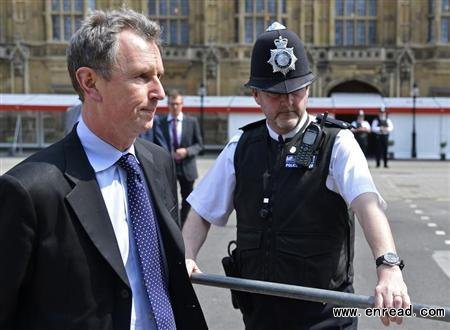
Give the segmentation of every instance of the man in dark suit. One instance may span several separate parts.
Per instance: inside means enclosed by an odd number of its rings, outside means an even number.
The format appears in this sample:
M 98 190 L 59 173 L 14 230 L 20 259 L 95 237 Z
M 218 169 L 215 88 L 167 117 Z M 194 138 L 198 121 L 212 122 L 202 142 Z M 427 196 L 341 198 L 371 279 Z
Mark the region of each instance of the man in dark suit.
M 66 135 L 70 133 L 75 125 L 79 120 L 81 116 L 82 107 L 81 103 L 68 108 L 67 110 L 64 114 L 64 135 Z
M 82 117 L 71 133 L 62 140 L 25 160 L 0 178 L 0 265 L 0 329 L 81 329 L 86 330 L 141 329 L 207 329 L 206 324 L 185 268 L 183 243 L 178 224 L 175 170 L 169 155 L 156 145 L 135 137 L 151 127 L 157 104 L 165 95 L 160 80 L 164 70 L 159 48 L 160 27 L 143 15 L 126 9 L 110 12 L 94 11 L 71 39 L 67 54 L 69 71 L 74 87 L 83 103 Z
M 198 172 L 196 162 L 196 156 L 203 150 L 203 143 L 199 125 L 195 117 L 190 116 L 183 113 L 183 96 L 179 91 L 173 90 L 169 95 L 168 101 L 169 109 L 169 114 L 164 118 L 160 122 L 163 133 L 166 137 L 166 141 L 170 141 L 173 159 L 175 160 L 177 178 L 180 185 L 182 199 L 181 216 L 181 225 L 183 225 L 187 217 L 190 207 L 189 203 L 185 200 L 193 190 L 194 183 L 198 176 Z

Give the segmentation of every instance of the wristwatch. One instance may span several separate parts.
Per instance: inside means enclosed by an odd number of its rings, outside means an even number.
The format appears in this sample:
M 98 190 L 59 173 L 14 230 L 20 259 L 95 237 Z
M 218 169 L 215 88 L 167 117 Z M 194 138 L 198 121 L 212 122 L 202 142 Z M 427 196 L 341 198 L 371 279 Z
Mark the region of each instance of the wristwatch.
M 401 260 L 397 254 L 392 252 L 387 252 L 387 253 L 381 256 L 376 259 L 376 265 L 377 267 L 383 264 L 385 265 L 392 266 L 399 266 L 400 270 L 404 269 L 404 264 L 403 260 Z

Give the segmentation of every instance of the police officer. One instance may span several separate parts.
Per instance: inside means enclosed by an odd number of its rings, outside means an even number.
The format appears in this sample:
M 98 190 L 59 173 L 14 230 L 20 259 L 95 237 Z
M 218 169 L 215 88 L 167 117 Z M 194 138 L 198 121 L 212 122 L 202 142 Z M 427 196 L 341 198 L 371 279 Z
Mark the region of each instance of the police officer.
M 352 127 L 351 131 L 354 133 L 356 141 L 357 141 L 363 152 L 366 157 L 367 157 L 368 147 L 368 137 L 371 130 L 371 127 L 368 121 L 365 120 L 365 115 L 363 110 L 359 110 L 358 113 L 356 120 L 351 123 Z
M 378 118 L 375 118 L 372 123 L 372 132 L 375 134 L 376 144 L 375 156 L 376 160 L 376 167 L 379 168 L 381 158 L 383 158 L 384 168 L 388 168 L 388 159 L 387 155 L 389 136 L 390 132 L 392 132 L 394 128 L 392 121 L 388 117 L 385 109 L 383 105 L 379 111 Z
M 342 122 L 312 119 L 306 112 L 309 89 L 315 78 L 309 67 L 304 47 L 297 35 L 276 22 L 259 36 L 254 46 L 251 61 L 251 76 L 247 84 L 265 116 L 265 120 L 245 126 L 242 135 L 232 138 L 207 174 L 188 198 L 192 208 L 182 232 L 186 247 L 186 264 L 189 272 L 199 271 L 195 259 L 212 224 L 224 227 L 232 210 L 236 209 L 237 223 L 237 245 L 235 256 L 237 275 L 246 278 L 349 292 L 353 292 L 352 282 L 353 234 L 354 223 L 348 216 L 348 206 L 356 213 L 372 251 L 378 279 L 375 291 L 375 306 L 380 307 L 408 307 L 410 301 L 401 271 L 402 263 L 397 255 L 389 225 L 383 210 L 384 202 L 373 183 L 365 158 L 347 125 Z M 246 329 L 356 329 L 356 318 L 333 318 L 332 305 L 254 294 L 244 294 L 237 297 Z M 391 321 L 401 323 L 401 318 L 385 318 L 381 320 L 386 326 Z

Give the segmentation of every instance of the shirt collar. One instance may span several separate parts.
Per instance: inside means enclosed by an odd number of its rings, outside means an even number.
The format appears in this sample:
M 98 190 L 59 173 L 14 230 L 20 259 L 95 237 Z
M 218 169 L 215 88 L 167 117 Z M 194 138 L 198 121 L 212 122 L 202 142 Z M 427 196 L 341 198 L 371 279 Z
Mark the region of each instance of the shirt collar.
M 180 112 L 180 113 L 176 118 L 177 120 L 181 122 L 182 121 L 183 121 L 184 114 L 182 113 L 184 112 Z M 167 117 L 167 121 L 170 122 L 174 119 L 174 118 L 170 112 Z
M 77 133 L 91 165 L 96 173 L 104 170 L 112 166 L 119 160 L 122 155 L 129 153 L 133 154 L 137 158 L 135 152 L 134 143 L 126 150 L 122 152 L 100 138 L 93 132 L 89 129 L 81 117 L 77 127 Z
M 294 137 L 300 130 L 303 126 L 307 120 L 310 121 L 309 115 L 305 112 L 305 115 L 303 116 L 302 117 L 297 125 L 294 129 L 287 133 L 282 135 L 283 139 L 286 140 L 286 139 Z M 274 131 L 268 124 L 266 120 L 266 126 L 268 130 L 270 137 L 278 142 L 278 138 L 279 134 Z

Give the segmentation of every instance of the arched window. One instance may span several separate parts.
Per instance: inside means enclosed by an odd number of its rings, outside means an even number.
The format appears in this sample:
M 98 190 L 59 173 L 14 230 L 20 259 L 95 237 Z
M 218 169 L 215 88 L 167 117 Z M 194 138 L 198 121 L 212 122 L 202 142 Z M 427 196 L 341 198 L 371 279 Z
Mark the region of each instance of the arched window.
M 81 25 L 81 23 L 86 13 L 91 9 L 95 9 L 96 1 L 94 0 L 51 0 L 50 14 L 51 20 L 51 35 L 50 40 L 57 41 L 69 41 L 72 35 Z
M 440 30 L 440 42 L 443 43 L 449 43 L 450 39 L 449 40 L 450 34 L 450 0 L 441 0 L 441 9 Z
M 151 19 L 158 21 L 162 28 L 162 37 L 164 42 L 169 45 L 189 45 L 189 26 L 188 22 L 189 14 L 189 0 L 148 0 L 148 12 Z
M 435 0 L 428 0 L 428 32 L 427 41 L 430 43 L 435 43 L 448 44 L 450 41 L 450 0 L 440 0 L 440 6 L 438 6 L 439 2 Z
M 236 38 L 236 42 L 240 43 L 253 44 L 256 39 L 269 25 L 275 21 L 277 21 L 286 26 L 287 11 L 286 8 L 286 0 L 235 0 Z
M 374 45 L 376 42 L 377 4 L 376 0 L 336 0 L 335 5 L 335 45 L 340 46 L 363 46 Z

